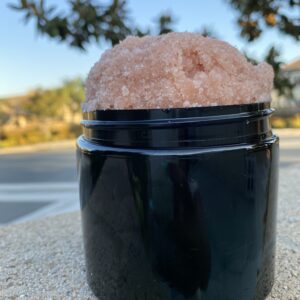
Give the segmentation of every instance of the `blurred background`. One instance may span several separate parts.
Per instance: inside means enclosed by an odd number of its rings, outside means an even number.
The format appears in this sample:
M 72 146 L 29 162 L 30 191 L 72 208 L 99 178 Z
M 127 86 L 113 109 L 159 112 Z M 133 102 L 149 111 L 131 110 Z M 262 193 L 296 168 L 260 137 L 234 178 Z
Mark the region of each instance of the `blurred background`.
M 241 51 L 254 63 L 265 60 L 273 66 L 275 73 L 273 104 L 276 108 L 276 112 L 272 118 L 272 124 L 281 139 L 280 169 L 300 162 L 300 0 L 215 0 L 209 1 L 187 0 L 154 0 L 150 1 L 130 0 L 1 0 L 0 5 L 0 164 L 0 226 L 75 210 L 79 208 L 79 204 L 76 179 L 75 138 L 80 134 L 81 103 L 84 99 L 84 82 L 90 68 L 100 57 L 103 51 L 111 47 L 129 35 L 161 34 L 173 31 L 191 31 L 221 39 L 233 45 Z

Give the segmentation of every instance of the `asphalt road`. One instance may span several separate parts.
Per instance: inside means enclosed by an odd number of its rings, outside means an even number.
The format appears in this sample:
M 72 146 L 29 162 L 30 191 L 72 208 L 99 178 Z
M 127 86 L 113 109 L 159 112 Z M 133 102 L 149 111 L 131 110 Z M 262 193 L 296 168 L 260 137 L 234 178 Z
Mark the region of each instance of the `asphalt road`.
M 36 151 L 28 153 L 10 154 L 0 155 L 0 226 L 35 219 L 39 219 L 44 217 L 72 211 L 79 209 L 79 203 L 78 186 L 76 180 L 76 165 L 75 148 L 68 149 L 40 151 Z
M 49 182 L 76 182 L 76 161 L 75 150 L 73 149 L 54 150 L 26 153 L 10 154 L 0 155 L 0 184 L 7 183 L 26 183 Z
M 24 153 L 0 155 L 0 184 L 7 183 L 19 183 L 58 182 L 76 182 L 76 161 L 75 150 L 73 149 L 52 150 L 28 153 Z M 300 163 L 300 130 L 298 134 L 280 134 L 280 166 L 285 167 L 296 163 Z

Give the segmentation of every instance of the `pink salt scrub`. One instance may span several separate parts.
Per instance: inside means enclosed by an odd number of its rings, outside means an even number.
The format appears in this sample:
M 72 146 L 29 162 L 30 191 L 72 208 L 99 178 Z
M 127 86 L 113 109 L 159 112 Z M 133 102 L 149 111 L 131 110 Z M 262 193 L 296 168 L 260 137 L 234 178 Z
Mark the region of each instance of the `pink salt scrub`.
M 236 49 L 227 43 L 194 33 L 170 33 L 162 36 L 128 37 L 118 45 L 104 53 L 98 62 L 94 65 L 89 74 L 86 83 L 86 101 L 83 105 L 83 110 L 88 111 L 108 109 L 140 109 L 192 107 L 241 104 L 270 101 L 274 74 L 271 66 L 264 62 L 257 65 L 252 64 Z

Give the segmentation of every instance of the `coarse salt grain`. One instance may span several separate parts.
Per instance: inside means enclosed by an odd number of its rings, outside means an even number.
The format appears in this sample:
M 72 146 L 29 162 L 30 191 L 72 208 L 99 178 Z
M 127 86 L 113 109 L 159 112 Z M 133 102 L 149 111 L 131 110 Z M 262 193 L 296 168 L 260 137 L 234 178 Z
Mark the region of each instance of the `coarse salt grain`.
M 236 49 L 227 43 L 195 33 L 171 33 L 156 37 L 151 36 L 141 37 L 128 37 L 118 45 L 104 53 L 99 61 L 94 65 L 89 74 L 86 83 L 86 101 L 83 105 L 83 111 L 113 109 L 144 109 L 207 106 L 241 104 L 270 101 L 274 74 L 271 66 L 264 62 L 257 65 L 252 64 Z
M 129 95 L 129 91 L 127 87 L 125 86 L 123 86 L 122 89 L 122 95 L 124 96 L 128 96 Z

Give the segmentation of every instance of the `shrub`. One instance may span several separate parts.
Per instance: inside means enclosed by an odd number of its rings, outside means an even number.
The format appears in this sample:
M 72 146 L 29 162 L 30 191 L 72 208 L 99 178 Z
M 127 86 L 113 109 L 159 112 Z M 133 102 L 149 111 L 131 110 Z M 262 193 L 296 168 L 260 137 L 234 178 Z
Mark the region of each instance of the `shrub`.
M 287 127 L 287 123 L 286 119 L 279 117 L 272 117 L 271 119 L 271 123 L 273 128 L 283 128 Z
M 287 120 L 288 126 L 288 127 L 293 128 L 300 128 L 300 115 L 298 114 L 292 117 Z

